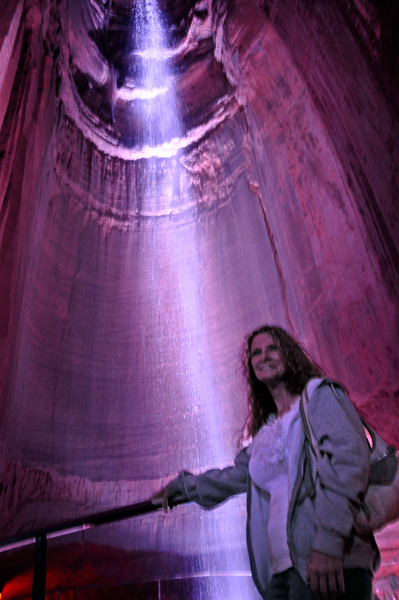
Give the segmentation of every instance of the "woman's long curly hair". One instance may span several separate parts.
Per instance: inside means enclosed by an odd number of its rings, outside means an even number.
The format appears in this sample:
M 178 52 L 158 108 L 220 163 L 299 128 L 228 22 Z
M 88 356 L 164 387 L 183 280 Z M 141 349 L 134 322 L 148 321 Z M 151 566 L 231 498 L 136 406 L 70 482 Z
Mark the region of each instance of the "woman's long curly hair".
M 279 327 L 266 325 L 259 328 L 246 337 L 242 359 L 248 386 L 248 402 L 250 413 L 242 435 L 241 442 L 255 435 L 267 421 L 270 415 L 277 413 L 277 407 L 265 383 L 261 382 L 255 375 L 251 360 L 251 349 L 254 338 L 258 335 L 264 333 L 270 334 L 284 363 L 285 371 L 283 378 L 287 389 L 291 394 L 300 395 L 308 381 L 314 377 L 322 377 L 323 373 L 319 366 L 313 362 L 301 346 L 283 329 Z

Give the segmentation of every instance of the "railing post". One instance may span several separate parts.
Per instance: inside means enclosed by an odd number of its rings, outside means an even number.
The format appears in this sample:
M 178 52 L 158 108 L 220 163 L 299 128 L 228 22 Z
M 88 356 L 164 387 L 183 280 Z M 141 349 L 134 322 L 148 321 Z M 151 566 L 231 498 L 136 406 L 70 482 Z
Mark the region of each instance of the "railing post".
M 40 534 L 36 537 L 35 548 L 33 579 L 32 592 L 32 600 L 44 600 L 45 596 L 47 560 L 47 541 L 46 534 Z

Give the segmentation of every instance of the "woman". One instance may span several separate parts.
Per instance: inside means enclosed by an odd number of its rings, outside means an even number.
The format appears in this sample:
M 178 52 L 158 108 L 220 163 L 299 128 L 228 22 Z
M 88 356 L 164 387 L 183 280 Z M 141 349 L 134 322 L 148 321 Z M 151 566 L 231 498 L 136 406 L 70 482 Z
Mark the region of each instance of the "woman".
M 247 530 L 248 548 L 253 578 L 262 598 L 269 600 L 285 599 L 289 600 L 334 599 L 343 595 L 348 600 L 370 600 L 372 596 L 372 572 L 378 563 L 378 551 L 373 536 L 363 539 L 355 535 L 354 522 L 360 499 L 367 489 L 369 468 L 369 449 L 360 419 L 341 386 L 323 377 L 320 367 L 313 363 L 297 342 L 279 327 L 264 326 L 252 333 L 246 340 L 244 359 L 248 384 L 250 415 L 247 424 L 247 437 L 253 441 L 237 455 L 234 466 L 222 470 L 214 469 L 197 476 L 184 472 L 153 499 L 162 499 L 171 506 L 184 502 L 193 501 L 206 508 L 215 506 L 234 494 L 247 492 L 248 517 Z M 306 386 L 309 398 L 307 413 L 309 421 L 319 445 L 320 457 L 317 466 L 317 477 L 313 478 L 310 450 L 304 434 L 299 407 L 300 396 Z

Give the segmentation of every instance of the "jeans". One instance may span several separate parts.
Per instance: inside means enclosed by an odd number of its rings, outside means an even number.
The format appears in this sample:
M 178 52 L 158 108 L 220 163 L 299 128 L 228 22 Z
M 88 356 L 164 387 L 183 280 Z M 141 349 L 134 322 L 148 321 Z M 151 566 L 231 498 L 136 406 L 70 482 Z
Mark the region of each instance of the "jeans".
M 269 586 L 263 600 L 315 600 L 309 585 L 305 583 L 299 574 L 293 567 L 283 572 L 273 575 Z M 360 568 L 344 569 L 345 593 L 341 600 L 371 600 L 372 596 L 372 581 L 373 577 L 370 571 Z

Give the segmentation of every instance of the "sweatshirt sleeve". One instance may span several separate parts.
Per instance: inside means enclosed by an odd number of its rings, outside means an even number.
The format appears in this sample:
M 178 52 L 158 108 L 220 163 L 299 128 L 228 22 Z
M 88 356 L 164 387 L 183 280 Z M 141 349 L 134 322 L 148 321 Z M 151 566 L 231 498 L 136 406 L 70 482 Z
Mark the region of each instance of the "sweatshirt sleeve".
M 318 465 L 318 477 L 316 482 L 315 515 L 316 532 L 312 548 L 322 553 L 340 558 L 343 556 L 345 540 L 350 537 L 359 504 L 359 496 L 367 491 L 370 463 L 369 450 L 362 423 L 355 409 L 339 384 L 325 382 L 312 394 L 308 408 L 308 417 L 318 443 L 320 454 Z M 334 392 L 330 386 L 334 384 Z M 335 395 L 339 395 L 339 401 Z
M 247 486 L 249 455 L 247 448 L 244 448 L 237 456 L 234 462 L 234 466 L 228 467 L 224 469 L 211 469 L 199 475 L 194 475 L 188 472 L 183 472 L 179 474 L 178 478 L 170 482 L 168 486 L 168 502 L 170 507 L 185 502 L 194 502 L 205 508 L 211 508 L 222 502 L 231 496 L 242 493 L 247 492 Z

